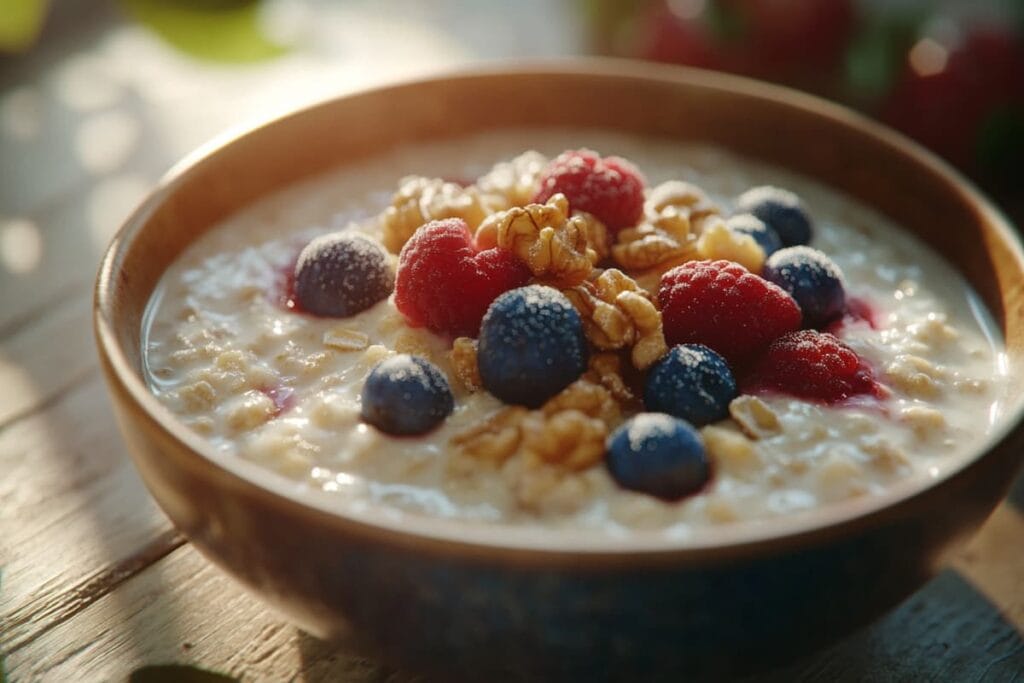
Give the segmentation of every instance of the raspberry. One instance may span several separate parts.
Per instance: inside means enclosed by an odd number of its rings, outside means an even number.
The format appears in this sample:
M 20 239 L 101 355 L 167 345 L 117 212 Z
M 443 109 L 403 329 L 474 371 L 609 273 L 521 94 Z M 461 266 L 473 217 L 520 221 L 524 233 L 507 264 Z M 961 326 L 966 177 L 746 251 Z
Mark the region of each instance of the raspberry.
M 773 342 L 756 364 L 746 387 L 752 389 L 760 388 L 773 389 L 804 398 L 821 400 L 827 403 L 835 403 L 856 395 L 877 395 L 879 387 L 874 378 L 872 370 L 858 354 L 832 334 L 807 329 L 782 336 Z
M 531 201 L 542 204 L 557 193 L 565 194 L 572 210 L 585 211 L 596 217 L 613 233 L 639 223 L 643 210 L 645 181 L 639 170 L 627 160 L 617 157 L 601 157 L 591 150 L 565 151 L 550 162 L 541 175 L 539 189 Z
M 748 360 L 781 335 L 799 329 L 801 322 L 801 311 L 792 297 L 779 287 L 750 272 L 742 266 L 730 261 L 691 261 L 670 270 L 663 275 L 659 288 L 658 297 L 661 306 L 665 336 L 669 345 L 689 343 L 704 344 L 723 356 L 735 366 Z
M 524 285 L 529 280 L 530 272 L 511 252 L 498 247 L 479 252 L 464 220 L 454 218 L 429 222 L 418 229 L 405 245 L 400 254 L 395 287 L 395 305 L 411 326 L 424 326 L 437 333 L 459 336 L 476 337 L 484 314 L 492 301 L 505 291 Z

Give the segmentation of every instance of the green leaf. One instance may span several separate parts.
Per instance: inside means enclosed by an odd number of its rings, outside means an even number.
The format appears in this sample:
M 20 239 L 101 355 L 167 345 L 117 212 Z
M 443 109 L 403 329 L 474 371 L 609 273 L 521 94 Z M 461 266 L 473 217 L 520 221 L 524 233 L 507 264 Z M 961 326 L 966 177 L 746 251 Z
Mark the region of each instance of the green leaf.
M 0 51 L 18 52 L 26 50 L 34 43 L 40 32 L 46 15 L 48 0 L 0 0 Z
M 142 667 L 131 672 L 128 679 L 129 683 L 239 683 L 238 679 L 222 674 L 187 665 L 171 664 L 173 665 L 156 665 Z
M 211 61 L 240 63 L 270 59 L 284 54 L 288 48 L 273 41 L 264 34 L 259 19 L 259 3 L 253 0 L 121 0 L 122 6 L 137 20 L 176 48 L 196 58 Z

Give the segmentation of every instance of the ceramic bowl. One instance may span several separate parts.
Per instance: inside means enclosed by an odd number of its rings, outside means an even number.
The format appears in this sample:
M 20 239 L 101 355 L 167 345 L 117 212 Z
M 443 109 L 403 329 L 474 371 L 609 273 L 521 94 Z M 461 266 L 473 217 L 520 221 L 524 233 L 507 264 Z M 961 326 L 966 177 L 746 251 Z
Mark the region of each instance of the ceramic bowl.
M 140 335 L 145 307 L 162 273 L 187 246 L 228 214 L 299 179 L 362 160 L 390 147 L 507 126 L 596 127 L 710 143 L 817 178 L 880 210 L 935 248 L 973 284 L 1004 332 L 1011 367 L 1020 368 L 1024 351 L 1024 258 L 1018 238 L 992 205 L 949 167 L 906 139 L 838 106 L 754 81 L 682 69 L 596 60 L 461 73 L 361 92 L 309 107 L 207 146 L 174 168 L 117 234 L 103 262 L 96 289 L 95 328 L 102 363 L 125 439 L 147 486 L 164 511 L 204 555 L 312 633 L 326 637 L 352 632 L 402 663 L 476 680 L 497 676 L 532 680 L 566 675 L 592 680 L 735 671 L 774 662 L 838 637 L 890 608 L 933 575 L 950 549 L 979 526 L 1004 494 L 1022 458 L 1022 388 L 1016 379 L 1006 403 L 1007 420 L 961 465 L 935 481 L 908 481 L 885 494 L 832 506 L 812 514 L 720 529 L 691 540 L 670 540 L 655 532 L 637 532 L 618 538 L 541 529 L 505 529 L 409 515 L 340 513 L 314 494 L 297 496 L 295 483 L 214 450 L 151 396 L 143 379 Z

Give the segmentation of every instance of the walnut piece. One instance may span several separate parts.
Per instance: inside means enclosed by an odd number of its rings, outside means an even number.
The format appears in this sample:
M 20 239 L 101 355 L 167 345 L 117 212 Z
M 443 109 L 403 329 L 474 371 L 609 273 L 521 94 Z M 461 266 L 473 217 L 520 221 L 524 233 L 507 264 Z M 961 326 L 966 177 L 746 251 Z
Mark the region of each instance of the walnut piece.
M 524 207 L 515 207 L 489 217 L 479 229 L 478 246 L 485 246 L 490 240 L 489 234 L 493 232 L 497 246 L 510 250 L 526 264 L 535 277 L 565 286 L 570 286 L 583 282 L 590 273 L 598 257 L 596 252 L 588 246 L 588 217 L 583 214 L 570 216 L 568 202 L 564 195 L 556 194 L 545 204 L 530 204 Z
M 779 434 L 782 430 L 782 426 L 775 412 L 758 397 L 747 395 L 741 395 L 729 403 L 729 413 L 746 435 L 755 440 L 765 438 Z
M 593 418 L 578 410 L 570 409 L 556 412 L 550 415 L 533 412 L 525 418 L 522 425 L 524 458 L 536 458 L 547 463 L 557 465 L 573 471 L 583 470 L 598 463 L 603 459 L 608 428 L 605 422 L 597 418 Z
M 621 372 L 621 360 L 618 354 L 612 353 L 599 353 L 591 355 L 588 371 L 583 376 L 591 381 L 600 384 L 620 403 L 627 404 L 635 402 L 636 398 L 623 379 Z
M 390 251 L 397 253 L 418 228 L 428 221 L 446 218 L 461 218 L 467 223 L 471 231 L 475 230 L 480 224 L 495 208 L 490 200 L 473 187 L 464 188 L 454 183 L 446 182 L 442 179 L 411 176 L 402 180 L 390 206 L 382 214 L 383 243 Z
M 548 163 L 548 159 L 537 151 L 527 151 L 509 161 L 496 164 L 488 173 L 478 179 L 476 186 L 482 194 L 500 197 L 504 204 L 503 209 L 518 206 L 524 206 L 530 202 L 539 188 L 539 177 Z
M 498 465 L 504 462 L 518 451 L 522 438 L 521 423 L 528 413 L 528 409 L 518 406 L 509 406 L 495 413 L 483 421 L 451 438 L 450 443 L 460 449 L 462 453 L 476 459 Z
M 565 411 L 574 410 L 580 412 L 589 417 L 601 419 L 609 426 L 617 422 L 620 417 L 620 408 L 611 392 L 601 385 L 585 379 L 581 379 L 574 382 L 546 402 L 542 407 L 540 412 L 549 417 Z
M 633 280 L 618 269 L 606 269 L 592 282 L 584 283 L 563 292 L 574 306 L 583 320 L 586 337 L 599 349 L 610 350 L 631 348 L 631 360 L 637 369 L 646 369 L 667 351 L 667 345 L 664 338 L 661 315 L 645 291 Z
M 680 181 L 669 181 L 651 189 L 644 206 L 644 219 L 639 225 L 620 231 L 617 236 L 617 242 L 612 248 L 612 255 L 617 264 L 631 272 L 659 268 L 658 276 L 671 267 L 700 257 L 697 250 L 697 239 L 706 220 L 719 215 L 720 210 L 701 189 L 694 185 Z
M 475 340 L 467 337 L 458 337 L 453 341 L 453 345 L 449 355 L 456 377 L 468 391 L 475 392 L 482 388 L 482 380 L 480 376 L 477 358 L 477 344 Z
M 761 273 L 766 256 L 763 248 L 749 235 L 730 230 L 720 218 L 715 217 L 707 219 L 705 227 L 697 241 L 697 250 L 701 259 L 714 260 L 726 260 L 733 261 L 747 268 L 751 273 Z

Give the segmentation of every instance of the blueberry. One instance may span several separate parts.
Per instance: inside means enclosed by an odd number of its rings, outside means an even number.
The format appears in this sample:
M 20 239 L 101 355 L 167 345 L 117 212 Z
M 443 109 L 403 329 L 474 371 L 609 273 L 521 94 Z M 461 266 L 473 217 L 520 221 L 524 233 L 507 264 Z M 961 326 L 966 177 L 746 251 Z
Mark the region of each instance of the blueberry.
M 650 411 L 665 413 L 699 426 L 727 417 L 729 402 L 738 395 L 737 384 L 725 359 L 710 348 L 699 344 L 682 344 L 674 347 L 650 369 L 644 386 L 644 406 Z
M 453 397 L 446 377 L 438 367 L 425 359 L 407 354 L 399 354 L 383 360 L 373 368 L 367 377 L 363 387 L 361 413 L 363 420 L 389 434 L 398 435 L 413 435 L 428 432 L 439 424 L 452 412 L 454 405 Z
M 761 186 L 750 189 L 738 197 L 736 205 L 737 213 L 749 213 L 760 219 L 769 227 L 775 230 L 784 246 L 791 246 L 809 243 L 812 235 L 812 224 L 810 218 L 797 195 L 786 190 L 769 186 Z
M 611 434 L 607 442 L 606 466 L 614 480 L 624 488 L 649 494 L 665 500 L 676 500 L 701 489 L 710 478 L 710 466 L 703 444 L 697 431 L 686 421 L 661 413 L 641 413 L 627 421 Z
M 762 247 L 766 257 L 782 248 L 782 243 L 777 233 L 763 221 L 750 213 L 733 215 L 726 222 L 727 227 L 734 232 L 749 235 Z
M 803 312 L 803 327 L 808 328 L 820 328 L 842 315 L 845 308 L 845 293 L 840 269 L 827 255 L 810 247 L 798 246 L 780 250 L 767 259 L 763 273 L 764 278 L 778 285 L 791 294 Z
M 295 294 L 301 308 L 312 314 L 330 317 L 348 317 L 363 311 L 389 295 L 394 286 L 394 276 L 386 253 L 378 243 L 366 236 L 351 232 L 339 232 L 321 236 L 313 240 L 300 252 L 295 266 L 294 277 Z
M 511 290 L 499 296 L 488 308 L 481 325 L 478 350 L 478 364 L 483 384 L 489 392 L 507 403 L 538 407 L 578 378 L 587 368 L 588 352 L 581 319 L 569 300 L 560 292 L 550 287 L 532 285 Z

